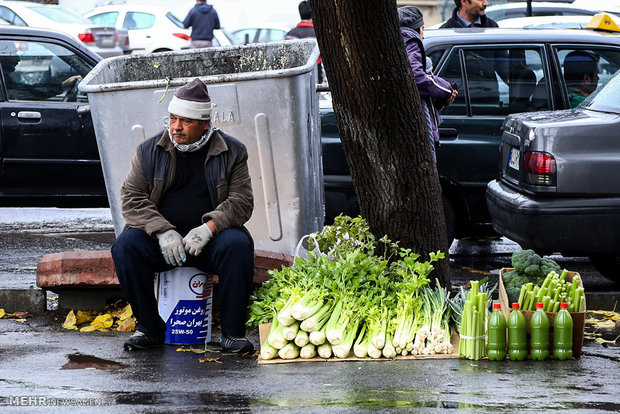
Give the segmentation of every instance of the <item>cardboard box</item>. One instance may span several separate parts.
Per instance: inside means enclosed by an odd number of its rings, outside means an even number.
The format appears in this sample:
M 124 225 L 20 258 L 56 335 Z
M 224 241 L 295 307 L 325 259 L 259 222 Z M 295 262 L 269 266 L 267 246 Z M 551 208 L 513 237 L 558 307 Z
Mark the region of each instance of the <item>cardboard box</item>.
M 286 360 L 278 357 L 270 360 L 266 360 L 262 359 L 259 352 L 258 363 L 261 364 L 295 363 L 298 362 L 317 362 L 322 361 L 326 362 L 341 361 L 390 361 L 393 359 L 383 358 L 374 359 L 370 357 L 364 358 L 359 358 L 354 355 L 352 349 L 349 358 L 340 358 L 334 357 L 326 359 L 317 356 L 317 357 L 310 359 L 299 358 Z M 416 355 L 398 356 L 394 358 L 395 360 L 404 359 L 453 359 L 458 358 L 458 353 L 459 335 L 453 328 L 452 330 L 451 342 L 453 346 L 453 352 L 449 354 L 421 355 Z M 262 347 L 268 335 L 271 325 L 270 323 L 259 325 L 259 331 L 260 345 Z
M 585 312 L 571 312 L 573 323 L 573 356 L 577 358 L 581 356 L 584 338 L 585 320 L 586 317 Z M 511 305 L 508 300 L 508 297 L 503 282 L 502 275 L 515 269 L 511 268 L 500 268 L 499 287 L 499 297 L 501 305 L 501 310 L 507 321 L 511 309 Z M 546 312 L 550 323 L 550 346 L 551 356 L 553 353 L 553 323 L 557 313 L 553 312 Z M 528 335 L 530 331 L 529 323 L 534 311 L 524 310 L 523 313 L 527 322 Z M 572 281 L 573 277 L 580 274 L 576 272 L 568 272 L 566 277 L 568 281 Z M 587 309 L 587 307 L 584 300 L 584 308 Z M 580 286 L 584 286 L 583 285 L 580 279 Z M 528 339 L 528 348 L 529 346 L 529 337 Z

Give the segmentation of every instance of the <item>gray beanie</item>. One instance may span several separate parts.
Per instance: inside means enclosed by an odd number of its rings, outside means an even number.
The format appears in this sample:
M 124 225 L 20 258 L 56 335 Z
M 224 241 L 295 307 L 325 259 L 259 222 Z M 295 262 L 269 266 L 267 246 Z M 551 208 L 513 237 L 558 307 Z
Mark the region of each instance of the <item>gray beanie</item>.
M 398 14 L 400 27 L 405 27 L 416 30 L 424 25 L 424 21 L 422 13 L 417 7 L 411 6 L 406 6 L 398 8 Z
M 212 104 L 208 92 L 206 84 L 198 78 L 194 79 L 176 91 L 168 107 L 168 112 L 175 115 L 191 119 L 206 120 L 210 119 Z

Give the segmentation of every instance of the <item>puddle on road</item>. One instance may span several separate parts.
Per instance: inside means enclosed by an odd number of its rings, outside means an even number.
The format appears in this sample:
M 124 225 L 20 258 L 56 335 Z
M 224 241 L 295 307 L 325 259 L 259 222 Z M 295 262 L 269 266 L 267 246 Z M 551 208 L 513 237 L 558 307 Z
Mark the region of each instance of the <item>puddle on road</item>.
M 123 369 L 129 366 L 113 361 L 100 358 L 94 356 L 77 353 L 68 355 L 67 356 L 69 361 L 59 369 L 67 370 L 65 369 L 88 369 L 111 370 Z

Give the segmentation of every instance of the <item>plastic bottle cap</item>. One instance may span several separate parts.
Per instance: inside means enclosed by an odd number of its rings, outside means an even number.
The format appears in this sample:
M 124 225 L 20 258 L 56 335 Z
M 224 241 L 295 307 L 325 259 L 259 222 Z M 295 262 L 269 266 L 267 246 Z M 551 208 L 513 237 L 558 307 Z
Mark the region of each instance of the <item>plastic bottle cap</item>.
M 566 302 L 561 302 L 560 304 L 560 308 L 563 309 L 567 309 L 568 307 L 568 303 Z
M 493 309 L 495 310 L 497 309 L 501 309 L 501 304 L 499 303 L 494 303 L 493 305 Z
M 512 302 L 512 309 L 519 309 L 520 307 L 518 302 L 514 302 L 513 304 Z
M 537 302 L 536 305 L 536 309 L 542 309 L 544 308 L 544 304 L 541 302 Z

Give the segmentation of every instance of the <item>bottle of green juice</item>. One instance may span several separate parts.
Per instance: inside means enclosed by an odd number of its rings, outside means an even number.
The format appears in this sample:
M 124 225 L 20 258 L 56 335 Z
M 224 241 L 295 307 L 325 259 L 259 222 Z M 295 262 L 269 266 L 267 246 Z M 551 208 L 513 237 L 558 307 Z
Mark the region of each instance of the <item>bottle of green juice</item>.
M 506 322 L 505 318 L 501 312 L 501 303 L 494 303 L 492 312 L 489 318 L 488 325 L 488 359 L 499 361 L 504 360 L 506 356 Z
M 573 352 L 572 353 L 573 335 L 573 321 L 571 316 L 567 309 L 568 305 L 565 301 L 560 304 L 560 309 L 555 318 L 554 323 L 554 349 L 553 353 L 554 359 L 563 360 L 572 358 Z
M 535 360 L 546 360 L 549 356 L 549 320 L 547 314 L 543 309 L 544 305 L 541 301 L 536 304 L 536 310 L 532 316 L 530 322 L 531 344 L 531 357 Z
M 508 346 L 509 350 L 508 353 L 511 360 L 524 360 L 527 356 L 527 329 L 525 317 L 520 310 L 518 303 L 512 303 L 512 310 L 509 316 L 508 325 Z

